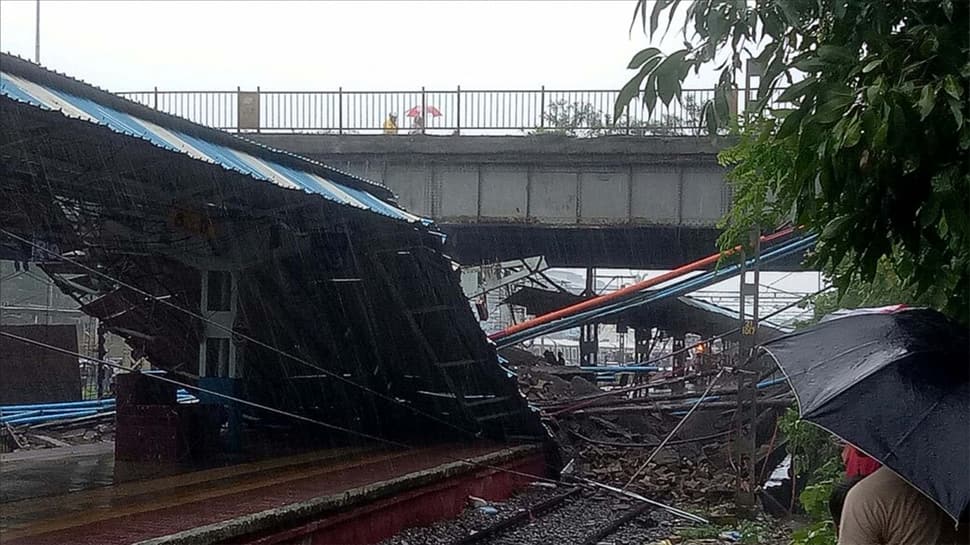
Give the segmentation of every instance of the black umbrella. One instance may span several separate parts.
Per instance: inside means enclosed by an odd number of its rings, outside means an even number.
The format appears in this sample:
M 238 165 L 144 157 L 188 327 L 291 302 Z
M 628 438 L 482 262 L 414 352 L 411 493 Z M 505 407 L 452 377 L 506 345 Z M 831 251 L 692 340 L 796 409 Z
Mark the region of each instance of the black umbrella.
M 956 520 L 966 511 L 970 500 L 970 359 L 968 330 L 935 311 L 924 309 L 909 309 L 892 312 L 849 314 L 765 343 L 762 348 L 773 357 L 787 377 L 794 391 L 802 418 L 831 432 L 882 463 L 931 499 Z

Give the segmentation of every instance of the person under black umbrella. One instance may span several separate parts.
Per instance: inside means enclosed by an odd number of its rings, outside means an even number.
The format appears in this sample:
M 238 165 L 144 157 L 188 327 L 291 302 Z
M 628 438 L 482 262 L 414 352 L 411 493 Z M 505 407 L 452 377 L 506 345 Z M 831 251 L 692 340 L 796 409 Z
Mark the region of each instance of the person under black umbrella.
M 891 308 L 844 313 L 810 328 L 766 342 L 761 348 L 775 359 L 794 391 L 802 418 L 832 433 L 883 465 L 848 492 L 843 513 L 840 543 L 954 543 L 956 521 L 967 518 L 970 504 L 970 394 L 970 336 L 967 329 L 933 310 Z

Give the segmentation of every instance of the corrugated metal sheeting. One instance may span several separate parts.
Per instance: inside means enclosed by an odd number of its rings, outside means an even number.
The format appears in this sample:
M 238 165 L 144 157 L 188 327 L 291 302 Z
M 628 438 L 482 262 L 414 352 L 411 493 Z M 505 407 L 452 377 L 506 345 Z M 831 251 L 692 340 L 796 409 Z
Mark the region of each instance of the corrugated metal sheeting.
M 410 223 L 419 222 L 427 224 L 431 222 L 390 204 L 363 190 L 340 184 L 314 173 L 291 168 L 265 158 L 256 157 L 243 151 L 205 140 L 175 129 L 169 129 L 147 120 L 85 98 L 5 72 L 0 72 L 0 95 L 41 108 L 59 112 L 66 116 L 105 126 L 116 132 L 148 141 L 161 148 L 187 155 L 195 159 L 219 165 L 226 169 L 238 172 L 262 181 L 266 181 L 287 189 L 297 189 L 322 196 L 337 203 L 366 210 Z

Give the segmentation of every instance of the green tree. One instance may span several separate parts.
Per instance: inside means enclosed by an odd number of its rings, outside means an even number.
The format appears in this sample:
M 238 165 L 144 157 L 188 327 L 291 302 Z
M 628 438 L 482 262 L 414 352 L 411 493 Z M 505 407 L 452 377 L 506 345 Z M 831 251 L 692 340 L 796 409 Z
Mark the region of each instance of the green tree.
M 677 99 L 688 72 L 717 62 L 720 73 L 714 99 L 703 106 L 703 122 L 710 133 L 741 127 L 741 140 L 733 154 L 726 154 L 725 161 L 733 166 L 735 203 L 725 221 L 724 247 L 737 243 L 751 224 L 769 226 L 791 221 L 820 233 L 821 240 L 811 258 L 844 293 L 852 282 L 872 282 L 882 262 L 918 297 L 928 294 L 946 311 L 964 321 L 970 319 L 970 135 L 968 96 L 970 92 L 970 4 L 959 0 L 759 0 L 754 3 L 742 0 L 637 0 L 637 14 L 646 33 L 655 35 L 664 16 L 668 27 L 684 15 L 685 47 L 666 55 L 654 47 L 636 53 L 628 67 L 638 72 L 624 87 L 616 103 L 617 117 L 638 94 L 649 108 Z M 762 68 L 757 100 L 736 120 L 728 103 L 746 58 L 751 55 Z M 769 99 L 790 108 L 768 108 Z
M 611 116 L 587 102 L 572 102 L 562 99 L 549 104 L 543 114 L 544 126 L 532 134 L 552 134 L 583 138 L 587 138 L 611 135 L 650 136 L 661 136 L 697 134 L 696 129 L 689 129 L 685 131 L 684 127 L 691 127 L 699 125 L 701 106 L 694 96 L 688 95 L 684 101 L 682 110 L 685 117 L 667 114 L 663 114 L 649 119 L 628 119 L 629 114 L 623 114 L 616 123 L 612 122 Z

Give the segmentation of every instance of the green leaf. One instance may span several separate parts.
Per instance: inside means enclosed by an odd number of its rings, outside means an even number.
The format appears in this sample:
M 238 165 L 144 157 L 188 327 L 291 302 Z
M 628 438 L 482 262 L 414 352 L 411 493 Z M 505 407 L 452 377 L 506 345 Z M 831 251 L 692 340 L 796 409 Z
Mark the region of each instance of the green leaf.
M 955 99 L 959 100 L 962 96 L 963 90 L 956 78 L 952 74 L 948 74 L 944 80 L 944 89 L 947 93 L 949 95 Z
M 776 135 L 777 139 L 783 139 L 797 133 L 800 123 L 804 116 L 804 112 L 801 110 L 796 110 L 786 116 L 779 129 Z
M 815 77 L 810 76 L 790 86 L 781 93 L 776 100 L 779 102 L 791 102 L 805 94 L 817 81 Z
M 953 4 L 952 0 L 942 0 L 941 5 L 945 15 L 946 15 L 947 19 L 952 21 L 953 17 Z
M 816 51 L 818 57 L 827 62 L 835 64 L 842 63 L 851 63 L 858 62 L 858 57 L 845 47 L 828 45 L 820 45 Z
M 843 148 L 851 148 L 858 144 L 861 138 L 861 124 L 858 118 L 854 118 L 852 122 L 846 128 L 843 141 Z
M 793 63 L 793 67 L 801 71 L 808 73 L 812 73 L 821 71 L 830 64 L 820 58 L 813 55 L 808 55 Z
M 846 0 L 836 0 L 833 12 L 834 15 L 837 20 L 844 18 L 846 14 L 847 8 Z
M 679 96 L 681 87 L 681 82 L 684 72 L 684 60 L 688 52 L 685 48 L 673 53 L 661 62 L 655 71 L 658 97 L 665 104 L 669 104 L 675 96 Z
M 790 0 L 775 0 L 775 5 L 778 7 L 787 23 L 791 26 L 797 28 L 799 27 L 800 18 Z
M 656 78 L 655 74 L 651 73 L 644 86 L 644 93 L 643 102 L 647 108 L 649 114 L 651 114 L 657 103 Z
M 715 88 L 713 103 L 714 105 L 714 112 L 719 124 L 725 125 L 730 116 L 730 106 L 728 98 L 728 87 L 724 85 L 720 85 Z
M 822 124 L 827 124 L 834 123 L 842 118 L 845 110 L 853 101 L 852 95 L 835 95 L 819 107 L 815 116 L 815 121 Z
M 640 86 L 644 78 L 648 75 L 649 71 L 641 68 L 641 70 L 623 86 L 618 95 L 614 107 L 614 119 L 619 119 L 623 112 L 628 106 L 630 101 L 638 94 Z
M 962 127 L 963 123 L 963 119 L 962 106 L 961 102 L 952 98 L 948 98 L 948 102 L 952 114 L 956 123 L 958 131 Z
M 877 68 L 883 63 L 884 59 L 879 59 L 872 61 L 865 65 L 862 70 L 862 74 L 867 74 L 871 72 Z
M 930 115 L 935 105 L 935 91 L 932 84 L 924 85 L 918 104 L 920 115 L 920 120 L 923 121 Z
M 628 69 L 636 69 L 641 67 L 645 62 L 658 56 L 661 54 L 659 49 L 651 47 L 642 50 L 635 54 L 628 65 Z
M 714 113 L 713 101 L 707 101 L 702 108 L 702 120 L 705 124 L 709 135 L 717 135 L 718 121 Z
M 650 37 L 654 34 L 659 25 L 659 15 L 671 4 L 673 0 L 656 0 L 655 4 L 650 16 Z M 649 0 L 641 0 L 640 1 L 646 2 Z M 672 17 L 673 13 L 669 16 Z
M 821 240 L 831 240 L 839 237 L 851 219 L 851 217 L 847 215 L 839 216 L 830 221 L 824 228 L 820 236 Z
M 888 124 L 884 122 L 879 125 L 873 138 L 873 147 L 881 148 L 885 146 L 887 141 L 888 133 Z

